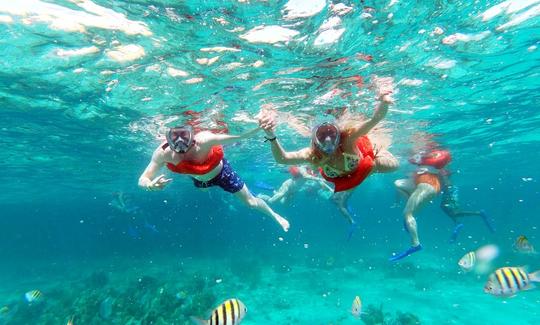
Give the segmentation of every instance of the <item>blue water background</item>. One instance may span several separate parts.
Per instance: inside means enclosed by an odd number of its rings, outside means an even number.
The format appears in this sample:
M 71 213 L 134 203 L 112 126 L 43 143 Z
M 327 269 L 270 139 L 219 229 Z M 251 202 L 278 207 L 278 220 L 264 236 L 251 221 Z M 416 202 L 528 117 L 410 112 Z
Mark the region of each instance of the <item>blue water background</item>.
M 438 198 L 419 213 L 418 222 L 425 255 L 411 258 L 410 263 L 439 264 L 445 273 L 458 273 L 457 260 L 468 251 L 486 243 L 496 243 L 501 249 L 500 265 L 527 265 L 532 269 L 540 269 L 538 258 L 515 257 L 510 248 L 517 235 L 524 234 L 540 248 L 538 231 L 540 112 L 539 51 L 527 49 L 538 43 L 540 21 L 537 17 L 503 33 L 494 29 L 509 18 L 504 16 L 485 23 L 474 17 L 500 1 L 459 2 L 455 1 L 400 2 L 388 9 L 386 1 L 371 1 L 380 24 L 361 23 L 360 9 L 342 19 L 347 29 L 342 39 L 329 50 L 314 50 L 301 42 L 279 47 L 246 43 L 211 20 L 215 17 L 226 17 L 235 26 L 250 28 L 263 24 L 282 24 L 280 11 L 285 1 L 254 2 L 250 5 L 233 2 L 178 3 L 174 1 L 94 1 L 147 24 L 154 35 L 149 37 L 93 28 L 87 34 L 56 31 L 43 24 L 23 25 L 17 17 L 15 23 L 0 25 L 0 144 L 1 190 L 0 197 L 0 279 L 8 285 L 2 294 L 10 295 L 32 289 L 23 283 L 46 280 L 68 268 L 85 273 L 85 264 L 128 259 L 143 264 L 156 258 L 174 263 L 184 259 L 259 257 L 267 266 L 303 264 L 316 267 L 331 256 L 340 259 L 344 265 L 360 259 L 377 261 L 379 267 L 392 253 L 408 246 L 408 238 L 403 230 L 401 212 L 405 202 L 393 207 L 398 199 L 392 181 L 406 176 L 413 168 L 407 163 L 415 132 L 434 134 L 437 142 L 452 151 L 453 182 L 459 186 L 463 206 L 473 209 L 485 209 L 494 220 L 498 232 L 489 234 L 480 220 L 468 219 L 457 246 L 447 243 L 454 224 L 440 211 Z M 350 202 L 359 219 L 359 228 L 350 241 L 346 241 L 347 224 L 331 204 L 301 193 L 289 206 L 275 205 L 275 209 L 291 221 L 291 230 L 285 235 L 271 220 L 262 218 L 217 189 L 196 191 L 187 177 L 176 176 L 164 192 L 150 193 L 137 189 L 137 180 L 159 142 L 152 135 L 159 127 L 153 118 L 176 116 L 189 109 L 202 112 L 205 117 L 216 109 L 234 134 L 247 129 L 243 124 L 229 121 L 239 110 L 254 115 L 262 103 L 294 100 L 294 104 L 283 109 L 292 113 L 313 105 L 310 101 L 329 90 L 316 84 L 287 87 L 268 86 L 257 92 L 251 88 L 286 68 L 298 66 L 313 68 L 291 76 L 303 78 L 315 75 L 348 76 L 365 63 L 356 61 L 325 70 L 315 65 L 325 58 L 347 57 L 359 52 L 372 54 L 375 62 L 389 62 L 383 65 L 372 64 L 358 73 L 368 80 L 371 74 L 424 80 L 420 87 L 401 87 L 395 96 L 397 109 L 410 113 L 389 112 L 387 119 L 395 140 L 392 149 L 403 166 L 395 173 L 372 176 L 356 190 Z M 251 184 L 261 181 L 278 187 L 288 176 L 285 167 L 276 164 L 261 136 L 226 148 L 227 158 L 253 191 L 263 192 Z M 147 55 L 133 63 L 121 64 L 108 60 L 103 54 L 63 60 L 50 54 L 54 49 L 87 47 L 97 35 L 106 42 L 136 43 L 144 47 Z M 437 25 L 447 33 L 473 33 L 490 29 L 493 34 L 483 41 L 450 48 L 426 35 Z M 124 191 L 141 211 L 136 227 L 137 235 L 130 234 L 128 217 L 109 206 L 115 192 Z M 190 85 L 164 74 L 147 74 L 145 68 L 162 61 L 204 78 L 202 83 Z M 218 46 L 240 46 L 241 52 L 223 54 L 216 66 L 202 67 L 193 62 L 202 47 Z M 298 149 L 309 144 L 309 139 L 298 135 L 284 125 L 277 132 L 286 149 Z M 262 69 L 242 68 L 230 74 L 213 70 L 218 65 L 241 60 L 266 62 Z M 327 16 L 326 11 L 309 19 L 297 29 L 308 37 Z M 454 68 L 442 71 L 425 65 L 436 56 L 458 61 Z M 324 115 L 325 106 L 301 111 L 316 120 Z M 359 97 L 370 104 L 357 110 L 371 115 L 373 93 Z M 180 15 L 178 22 L 165 15 L 167 7 Z M 248 81 L 234 78 L 240 72 L 252 73 Z M 158 233 L 142 226 L 143 219 L 156 227 Z M 539 301 L 539 292 L 530 292 L 526 299 Z M 110 92 L 105 90 L 111 80 L 119 80 Z M 412 44 L 406 52 L 397 49 L 408 41 Z M 100 75 L 102 70 L 113 70 L 110 76 Z M 161 39 L 161 46 L 154 45 L 152 37 Z M 75 68 L 87 69 L 81 74 L 72 73 Z M 481 279 L 477 284 L 480 296 L 483 283 Z M 57 1 L 61 5 L 74 7 L 66 1 Z M 134 92 L 135 85 L 146 89 Z M 306 93 L 307 99 L 294 97 Z

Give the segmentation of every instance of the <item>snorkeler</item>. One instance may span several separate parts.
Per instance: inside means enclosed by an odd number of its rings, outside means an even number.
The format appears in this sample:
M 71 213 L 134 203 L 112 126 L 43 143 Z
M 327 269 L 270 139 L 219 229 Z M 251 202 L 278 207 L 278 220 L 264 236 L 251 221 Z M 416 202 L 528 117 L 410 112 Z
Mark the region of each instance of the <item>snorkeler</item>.
M 312 135 L 311 146 L 294 152 L 288 152 L 284 150 L 275 136 L 276 121 L 273 112 L 266 111 L 259 115 L 259 125 L 266 131 L 266 141 L 270 142 L 273 155 L 278 163 L 290 165 L 309 164 L 318 169 L 325 180 L 334 184 L 334 193 L 341 193 L 340 204 L 346 207 L 346 202 L 353 190 L 359 185 L 372 173 L 383 173 L 395 171 L 399 164 L 397 159 L 385 149 L 374 150 L 376 138 L 367 135 L 385 116 L 393 101 L 389 87 L 384 88 L 379 86 L 377 90 L 377 97 L 379 101 L 371 118 L 364 122 L 347 127 L 340 127 L 337 123 L 326 122 L 315 127 Z M 354 221 L 351 217 L 349 220 L 352 224 Z
M 487 228 L 494 234 L 495 230 L 488 216 L 484 210 L 472 211 L 462 210 L 459 201 L 459 194 L 458 187 L 451 183 L 450 178 L 451 173 L 446 169 L 441 169 L 439 174 L 442 185 L 442 195 L 440 207 L 446 215 L 450 217 L 454 223 L 455 227 L 452 233 L 450 240 L 451 243 L 456 242 L 460 230 L 464 227 L 463 223 L 459 222 L 458 219 L 468 216 L 480 216 Z
M 325 182 L 322 178 L 315 176 L 312 170 L 302 166 L 291 166 L 288 170 L 291 176 L 292 177 L 284 181 L 278 190 L 274 192 L 272 196 L 262 194 L 256 195 L 259 197 L 270 203 L 278 202 L 285 203 L 296 193 L 308 189 L 309 185 L 315 184 L 322 188 L 330 191 L 334 191 Z M 311 184 L 307 183 L 312 180 Z
M 408 199 L 403 213 L 404 219 L 404 225 L 411 239 L 411 247 L 404 251 L 391 257 L 389 261 L 396 261 L 404 258 L 422 249 L 418 235 L 416 219 L 413 217 L 424 205 L 435 197 L 441 190 L 441 182 L 439 174 L 439 170 L 449 163 L 451 159 L 450 153 L 445 150 L 434 150 L 425 154 L 418 154 L 411 158 L 410 162 L 419 166 L 413 174 L 412 178 L 396 180 L 394 184 L 399 192 L 405 195 Z
M 243 181 L 224 157 L 222 145 L 233 143 L 253 136 L 260 128 L 255 129 L 240 135 L 217 134 L 207 131 L 196 132 L 190 125 L 170 128 L 166 135 L 166 142 L 162 143 L 154 152 L 151 161 L 139 179 L 139 186 L 150 191 L 161 190 L 173 180 L 162 175 L 157 176 L 160 169 L 165 166 L 172 172 L 189 175 L 193 180 L 195 187 L 202 188 L 217 186 L 234 195 L 249 207 L 267 215 L 271 217 L 281 226 L 284 231 L 289 231 L 289 222 L 270 208 L 265 201 L 252 195 Z
M 281 203 L 286 203 L 292 196 L 298 192 L 312 192 L 316 191 L 317 195 L 326 200 L 329 200 L 336 205 L 341 213 L 351 225 L 355 224 L 352 211 L 346 204 L 350 192 L 345 192 L 333 193 L 334 190 L 327 184 L 323 178 L 316 176 L 314 172 L 310 168 L 303 166 L 291 166 L 288 170 L 292 177 L 286 180 L 285 180 L 277 191 L 271 196 L 260 194 L 257 196 L 271 203 L 278 201 Z

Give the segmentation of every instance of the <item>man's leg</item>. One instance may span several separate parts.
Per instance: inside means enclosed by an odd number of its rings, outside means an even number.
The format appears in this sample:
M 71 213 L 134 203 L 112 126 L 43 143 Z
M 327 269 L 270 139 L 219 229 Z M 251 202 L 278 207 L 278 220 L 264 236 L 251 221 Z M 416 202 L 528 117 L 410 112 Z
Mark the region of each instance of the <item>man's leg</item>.
M 241 190 L 233 194 L 237 197 L 245 204 L 251 208 L 256 210 L 266 215 L 271 217 L 282 227 L 284 231 L 288 231 L 289 227 L 289 222 L 271 209 L 265 201 L 252 195 L 246 185 L 244 185 Z
M 495 232 L 495 229 L 492 223 L 491 219 L 484 210 L 480 210 L 482 211 L 460 211 L 455 213 L 456 217 L 460 217 L 460 218 L 468 216 L 480 216 L 482 219 L 487 228 L 493 233 Z

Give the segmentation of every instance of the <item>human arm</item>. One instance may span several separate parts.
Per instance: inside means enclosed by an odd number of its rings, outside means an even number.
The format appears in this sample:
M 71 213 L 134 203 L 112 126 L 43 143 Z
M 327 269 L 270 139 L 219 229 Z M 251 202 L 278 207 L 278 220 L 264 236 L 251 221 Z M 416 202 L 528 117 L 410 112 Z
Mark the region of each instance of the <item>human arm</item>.
M 222 134 L 218 134 L 207 131 L 199 132 L 195 137 L 195 139 L 200 146 L 206 146 L 210 147 L 218 145 L 224 145 L 234 143 L 254 136 L 260 129 L 260 127 L 255 128 L 244 133 L 238 135 Z
M 354 140 L 361 136 L 365 135 L 379 123 L 386 115 L 388 111 L 390 105 L 394 103 L 391 93 L 380 93 L 378 97 L 378 102 L 375 108 L 373 116 L 367 121 L 356 127 L 353 127 L 350 131 L 350 139 Z
M 389 108 L 394 102 L 392 95 L 394 89 L 393 82 L 393 78 L 389 77 L 378 77 L 374 76 L 372 84 L 375 89 L 377 103 L 375 107 L 373 116 L 368 120 L 360 124 L 349 129 L 350 141 L 355 142 L 358 137 L 365 135 L 379 123 L 386 115 Z
M 275 135 L 274 131 L 276 127 L 276 122 L 274 117 L 271 112 L 262 112 L 259 116 L 259 124 L 261 128 L 265 131 L 266 135 L 267 142 L 270 142 L 273 156 L 276 161 L 281 164 L 292 165 L 303 164 L 308 163 L 311 156 L 311 148 L 306 148 L 296 151 L 289 152 L 285 151 L 277 139 Z
M 138 183 L 140 187 L 150 191 L 159 190 L 163 189 L 166 185 L 172 181 L 172 179 L 166 179 L 164 173 L 156 177 L 159 171 L 164 165 L 165 163 L 163 155 L 163 151 L 160 146 L 154 153 L 150 162 L 139 178 Z

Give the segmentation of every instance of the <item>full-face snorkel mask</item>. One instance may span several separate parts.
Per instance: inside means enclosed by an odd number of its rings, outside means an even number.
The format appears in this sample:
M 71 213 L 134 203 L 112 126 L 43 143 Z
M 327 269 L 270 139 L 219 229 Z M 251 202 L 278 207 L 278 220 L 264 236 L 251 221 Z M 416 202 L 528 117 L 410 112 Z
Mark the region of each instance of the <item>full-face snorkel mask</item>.
M 188 125 L 184 126 L 174 127 L 168 130 L 166 137 L 167 142 L 172 150 L 178 153 L 186 153 L 190 149 L 194 142 L 194 131 L 192 127 Z
M 340 133 L 339 129 L 336 125 L 329 122 L 324 122 L 316 127 L 313 132 L 313 142 L 316 147 L 323 152 L 327 154 L 331 154 L 335 152 L 338 147 L 340 143 Z

